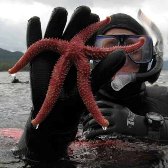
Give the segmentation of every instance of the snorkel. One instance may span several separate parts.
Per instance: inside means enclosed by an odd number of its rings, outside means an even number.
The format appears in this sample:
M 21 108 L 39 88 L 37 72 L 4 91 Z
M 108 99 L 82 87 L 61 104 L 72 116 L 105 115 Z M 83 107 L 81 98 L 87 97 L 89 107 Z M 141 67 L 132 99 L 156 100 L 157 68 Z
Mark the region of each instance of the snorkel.
M 163 64 L 163 38 L 161 33 L 159 29 L 154 22 L 152 22 L 140 9 L 138 12 L 138 16 L 139 20 L 145 24 L 150 28 L 152 32 L 155 36 L 157 40 L 157 41 L 154 47 L 154 56 L 153 61 L 155 64 L 151 70 L 145 73 L 139 73 L 135 74 L 135 80 L 140 82 L 147 81 L 150 83 L 154 83 L 158 78 L 160 74 Z

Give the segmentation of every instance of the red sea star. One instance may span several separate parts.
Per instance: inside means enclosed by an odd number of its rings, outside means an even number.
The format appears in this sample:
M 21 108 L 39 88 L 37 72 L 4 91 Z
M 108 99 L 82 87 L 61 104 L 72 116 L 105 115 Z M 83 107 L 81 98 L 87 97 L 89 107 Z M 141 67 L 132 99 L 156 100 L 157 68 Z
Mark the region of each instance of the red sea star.
M 68 72 L 72 64 L 75 64 L 77 71 L 77 84 L 80 95 L 89 112 L 91 112 L 96 121 L 103 127 L 108 127 L 109 123 L 102 115 L 96 103 L 93 95 L 91 90 L 91 86 L 89 80 L 90 72 L 90 68 L 89 61 L 87 57 L 94 59 L 102 59 L 106 57 L 110 53 L 117 49 L 124 49 L 127 53 L 132 52 L 138 49 L 143 45 L 145 40 L 144 38 L 140 38 L 139 42 L 133 45 L 127 46 L 116 46 L 108 48 L 101 48 L 95 47 L 85 46 L 85 42 L 90 38 L 92 34 L 96 32 L 100 27 L 104 26 L 110 22 L 111 18 L 107 17 L 105 20 L 92 24 L 82 30 L 72 38 L 69 42 L 65 40 L 57 39 L 43 39 L 38 41 L 29 47 L 27 51 L 15 65 L 9 71 L 10 74 L 15 73 L 21 69 L 37 55 L 41 52 L 45 50 L 51 50 L 57 52 L 59 52 L 61 56 L 55 65 L 53 69 L 52 75 L 49 84 L 48 90 L 45 99 L 41 108 L 35 119 L 32 120 L 32 124 L 35 126 L 41 123 L 47 116 L 52 109 L 59 96 L 63 83 Z

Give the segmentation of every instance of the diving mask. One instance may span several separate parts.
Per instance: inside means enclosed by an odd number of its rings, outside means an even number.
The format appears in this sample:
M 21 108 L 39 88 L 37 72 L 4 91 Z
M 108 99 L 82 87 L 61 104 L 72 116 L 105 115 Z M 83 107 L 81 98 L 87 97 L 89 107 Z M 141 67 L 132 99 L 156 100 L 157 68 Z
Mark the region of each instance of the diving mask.
M 106 47 L 121 46 L 125 46 L 134 44 L 138 42 L 140 37 L 144 37 L 146 39 L 144 45 L 137 50 L 132 53 L 127 54 L 132 61 L 137 64 L 149 63 L 152 60 L 153 56 L 153 42 L 150 36 L 144 35 L 98 35 L 96 38 L 95 46 L 100 47 Z

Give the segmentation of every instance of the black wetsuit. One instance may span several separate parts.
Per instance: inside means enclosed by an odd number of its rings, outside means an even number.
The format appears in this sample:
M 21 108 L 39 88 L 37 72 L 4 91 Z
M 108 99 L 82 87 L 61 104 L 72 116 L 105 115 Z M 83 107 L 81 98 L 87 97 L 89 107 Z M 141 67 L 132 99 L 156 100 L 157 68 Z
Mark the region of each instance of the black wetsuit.
M 135 90 L 135 91 L 131 93 L 124 93 L 121 95 L 120 93 L 118 96 L 117 92 L 106 90 L 100 90 L 98 94 L 98 99 L 110 100 L 111 101 L 114 103 L 116 103 L 127 107 L 134 113 L 140 115 L 144 115 L 148 112 L 156 112 L 161 114 L 164 116 L 168 116 L 168 88 L 163 86 L 153 85 L 155 86 L 147 86 L 144 84 L 142 84 L 141 88 L 137 91 L 136 91 L 134 86 L 132 89 Z

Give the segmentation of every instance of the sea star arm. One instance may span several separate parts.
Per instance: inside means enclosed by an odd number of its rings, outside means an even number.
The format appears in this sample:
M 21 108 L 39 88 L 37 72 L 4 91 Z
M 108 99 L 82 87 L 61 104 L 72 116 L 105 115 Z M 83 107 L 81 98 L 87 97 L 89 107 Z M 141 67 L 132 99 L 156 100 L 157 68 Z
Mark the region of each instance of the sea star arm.
M 67 42 L 63 40 L 53 39 L 54 38 L 51 38 L 47 39 L 43 39 L 38 41 L 30 46 L 26 52 L 12 68 L 7 71 L 11 74 L 12 74 L 17 72 L 27 65 L 30 61 L 40 53 L 46 50 L 50 50 L 56 52 L 57 50 L 60 54 L 63 53 L 63 49 L 61 48 L 66 48 L 63 46 L 65 46 Z
M 78 59 L 76 64 L 77 68 L 77 82 L 79 93 L 83 101 L 86 106 L 88 111 L 91 112 L 92 115 L 95 120 L 103 127 L 108 127 L 109 123 L 103 116 L 97 105 L 91 90 L 91 86 L 89 81 L 90 71 L 90 67 L 88 62 L 86 58 L 82 57 L 81 56 L 80 59 Z
M 123 50 L 127 53 L 131 53 L 137 50 L 141 47 L 142 47 L 145 42 L 145 38 L 143 37 L 141 37 L 137 43 L 131 45 L 123 46 L 115 46 L 107 48 L 94 47 L 88 46 L 84 46 L 84 50 L 85 54 L 90 56 L 93 59 L 101 59 L 105 57 L 112 52 L 116 50 L 122 49 Z
M 37 115 L 35 119 L 32 120 L 32 124 L 35 126 L 36 126 L 42 122 L 47 117 L 49 113 L 52 109 L 55 104 L 55 103 L 57 100 L 61 91 L 63 84 L 63 83 L 68 72 L 70 68 L 70 63 L 66 58 L 64 54 L 57 62 L 54 67 L 49 84 L 49 85 L 45 99 L 40 110 Z
M 106 19 L 99 22 L 94 23 L 88 26 L 82 30 L 71 39 L 71 42 L 75 41 L 78 42 L 85 44 L 86 41 L 100 28 L 104 26 L 110 22 L 111 21 L 111 17 L 107 17 Z

